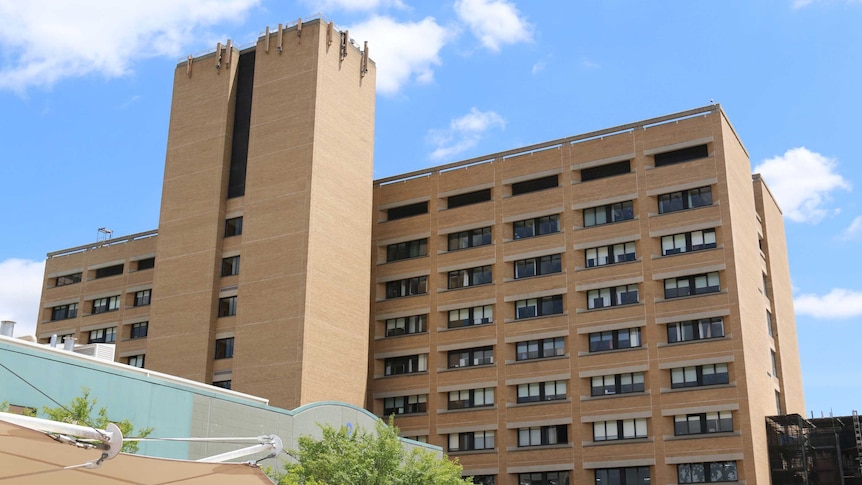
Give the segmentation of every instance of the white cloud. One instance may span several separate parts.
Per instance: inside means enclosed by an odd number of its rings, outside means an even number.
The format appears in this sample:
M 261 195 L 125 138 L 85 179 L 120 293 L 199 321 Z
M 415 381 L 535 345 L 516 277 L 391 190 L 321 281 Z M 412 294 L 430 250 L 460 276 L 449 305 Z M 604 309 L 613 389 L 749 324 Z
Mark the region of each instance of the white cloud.
M 487 48 L 497 53 L 503 45 L 532 41 L 532 26 L 522 17 L 515 4 L 502 0 L 457 0 L 454 5 L 455 12 L 461 20 L 468 25 L 473 33 L 482 43 Z
M 405 9 L 407 8 L 401 0 L 306 0 L 304 3 L 311 6 L 318 11 L 323 12 L 350 11 L 367 11 L 376 10 L 388 7 L 392 7 L 400 9 Z
M 825 295 L 805 294 L 797 296 L 794 300 L 794 307 L 797 314 L 809 316 L 820 319 L 841 319 L 854 318 L 862 316 L 862 292 L 839 288 L 835 288 Z
M 194 42 L 199 40 L 204 29 L 224 21 L 239 19 L 260 0 L 107 0 L 80 0 L 72 2 L 49 0 L 0 0 L 0 47 L 6 54 L 0 58 L 0 89 L 24 93 L 30 86 L 48 87 L 65 78 L 97 74 L 110 78 L 129 74 L 135 59 L 165 56 L 179 57 Z
M 539 61 L 533 65 L 531 72 L 534 76 L 535 75 L 546 68 L 546 62 L 544 61 Z
M 850 183 L 836 172 L 836 160 L 811 151 L 803 147 L 787 150 L 783 155 L 766 160 L 754 168 L 754 172 L 762 175 L 786 217 L 793 221 L 816 223 L 821 221 L 829 212 L 825 207 L 831 192 L 837 189 L 850 190 Z
M 473 107 L 469 113 L 459 118 L 453 119 L 447 129 L 439 130 L 431 130 L 428 135 L 429 141 L 438 147 L 431 153 L 430 158 L 437 160 L 450 157 L 465 151 L 476 145 L 482 138 L 485 132 L 493 128 L 503 129 L 505 125 L 505 119 L 494 111 L 482 112 Z
M 349 27 L 350 35 L 360 43 L 367 40 L 369 44 L 369 55 L 376 65 L 377 71 L 377 90 L 383 94 L 393 94 L 400 90 L 403 85 L 412 80 L 422 84 L 433 81 L 434 67 L 441 64 L 439 52 L 449 39 L 451 34 L 436 22 L 435 18 L 427 17 L 419 22 L 410 22 L 400 23 L 390 17 L 382 16 L 375 16 L 362 23 Z
M 14 332 L 15 336 L 34 335 L 35 331 L 38 313 L 45 262 L 11 258 L 0 262 L 0 314 L 0 320 L 9 320 L 17 322 Z
M 832 0 L 795 0 L 792 4 L 792 8 L 797 9 L 803 8 L 814 3 L 826 3 Z M 845 3 L 849 4 L 854 3 L 858 3 L 862 4 L 862 0 L 845 0 L 844 4 Z
M 848 240 L 853 239 L 862 233 L 862 216 L 856 216 L 851 223 L 844 231 L 842 235 L 841 239 Z

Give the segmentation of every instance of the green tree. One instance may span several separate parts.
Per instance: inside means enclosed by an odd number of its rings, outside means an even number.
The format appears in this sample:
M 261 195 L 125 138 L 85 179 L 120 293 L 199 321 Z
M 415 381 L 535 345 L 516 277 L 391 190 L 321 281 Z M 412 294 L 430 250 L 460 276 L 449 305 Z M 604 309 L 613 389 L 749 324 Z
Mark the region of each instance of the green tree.
M 407 453 L 398 438 L 398 431 L 391 418 L 389 426 L 379 419 L 373 432 L 360 428 L 351 432 L 346 426 L 338 429 L 328 425 L 320 425 L 324 437 L 319 440 L 306 436 L 299 437 L 299 450 L 290 453 L 297 461 L 284 465 L 285 473 L 275 473 L 279 485 L 461 485 L 472 484 L 471 480 L 461 478 L 462 465 L 439 456 L 427 449 L 415 448 Z
M 104 406 L 96 410 L 97 399 L 90 397 L 90 388 L 83 387 L 81 396 L 75 397 L 68 405 L 53 408 L 43 407 L 43 413 L 47 418 L 55 421 L 103 429 L 111 422 L 115 423 L 120 429 L 124 437 L 133 436 L 134 426 L 126 419 L 119 421 L 109 419 L 107 410 Z M 133 453 L 138 452 L 138 443 L 134 441 L 123 442 L 122 452 Z M 137 437 L 146 437 L 154 430 L 151 426 L 138 431 Z

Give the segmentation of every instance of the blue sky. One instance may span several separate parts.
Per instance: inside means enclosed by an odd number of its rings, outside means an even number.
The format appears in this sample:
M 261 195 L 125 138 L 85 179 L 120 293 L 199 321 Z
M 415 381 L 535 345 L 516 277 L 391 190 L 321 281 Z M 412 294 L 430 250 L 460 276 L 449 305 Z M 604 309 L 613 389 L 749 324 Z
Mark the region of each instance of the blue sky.
M 183 0 L 83 0 L 75 2 L 0 0 L 0 142 L 4 182 L 0 195 L 8 223 L 0 248 L 0 318 L 19 321 L 16 335 L 31 333 L 35 325 L 45 253 L 94 241 L 99 227 L 110 227 L 118 236 L 157 228 L 174 66 L 184 56 L 209 50 L 229 38 L 240 47 L 252 43 L 266 27 L 323 14 L 361 43 L 367 40 L 378 69 L 375 177 L 384 177 L 421 168 L 720 102 L 746 145 L 754 168 L 762 172 L 785 213 L 807 407 L 814 412 L 845 414 L 862 405 L 862 389 L 852 359 L 857 355 L 862 309 L 862 258 L 851 257 L 862 241 L 862 206 L 855 198 L 862 190 L 862 166 L 858 149 L 862 52 L 862 0 L 821 0 L 536 2 L 495 0 L 424 2 L 405 0 Z

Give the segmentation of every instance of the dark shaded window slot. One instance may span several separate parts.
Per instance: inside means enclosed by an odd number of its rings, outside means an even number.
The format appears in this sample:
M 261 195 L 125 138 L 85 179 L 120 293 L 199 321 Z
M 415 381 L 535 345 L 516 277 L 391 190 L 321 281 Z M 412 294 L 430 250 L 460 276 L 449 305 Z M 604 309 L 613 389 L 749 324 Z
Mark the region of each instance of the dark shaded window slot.
M 421 202 L 387 209 L 387 220 L 391 221 L 422 214 L 428 213 L 428 201 Z
M 491 189 L 486 189 L 463 194 L 451 196 L 447 198 L 447 205 L 448 209 L 451 209 L 459 207 L 483 202 L 491 200 Z
M 655 166 L 657 167 L 685 162 L 708 157 L 708 149 L 706 144 L 695 146 L 657 154 L 654 156 Z
M 558 179 L 558 175 L 549 176 L 515 183 L 512 184 L 512 195 L 514 196 L 543 190 L 556 187 L 559 185 Z
M 626 161 L 617 162 L 581 170 L 581 181 L 584 182 L 624 174 L 631 172 L 631 165 L 630 160 L 624 160 Z
M 95 272 L 95 278 L 97 279 L 112 276 L 119 275 L 123 273 L 124 268 L 123 264 L 116 265 L 97 269 Z

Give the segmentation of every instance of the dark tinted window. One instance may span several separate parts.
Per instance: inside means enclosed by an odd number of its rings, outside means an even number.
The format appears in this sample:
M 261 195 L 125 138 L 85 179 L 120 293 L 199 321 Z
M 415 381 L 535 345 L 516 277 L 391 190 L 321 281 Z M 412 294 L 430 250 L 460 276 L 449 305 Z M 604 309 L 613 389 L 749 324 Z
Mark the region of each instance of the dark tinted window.
M 100 278 L 112 276 L 119 275 L 123 273 L 124 265 L 120 264 L 118 265 L 111 266 L 104 268 L 100 268 L 96 270 L 95 274 L 95 278 Z
M 542 190 L 559 186 L 558 185 L 558 175 L 554 175 L 545 177 L 512 184 L 512 195 L 518 195 Z
M 425 202 L 421 202 L 393 208 L 387 210 L 387 220 L 395 220 L 421 214 L 428 213 L 428 203 L 426 200 Z
M 448 197 L 447 200 L 447 207 L 451 209 L 463 206 L 487 201 L 491 200 L 491 188 L 477 191 Z
M 137 270 L 141 270 L 150 269 L 154 268 L 154 258 L 145 258 L 147 259 L 142 259 L 137 262 Z
M 668 152 L 657 154 L 654 156 L 655 166 L 657 167 L 689 161 L 708 157 L 708 153 L 707 144 L 685 148 Z
M 632 172 L 631 171 L 630 166 L 630 160 L 599 166 L 581 170 L 581 181 L 585 182 L 598 179 Z

